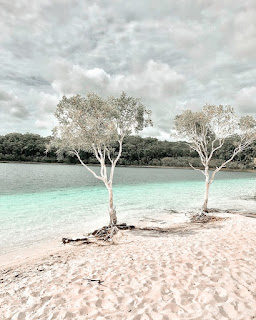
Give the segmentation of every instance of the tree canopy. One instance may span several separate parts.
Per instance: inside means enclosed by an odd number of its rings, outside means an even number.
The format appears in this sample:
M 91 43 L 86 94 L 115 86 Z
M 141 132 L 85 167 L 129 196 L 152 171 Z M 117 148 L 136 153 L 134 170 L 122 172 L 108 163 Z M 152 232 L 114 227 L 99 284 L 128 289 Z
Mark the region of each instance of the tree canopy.
M 53 129 L 53 138 L 50 144 L 55 147 L 60 151 L 69 151 L 73 152 L 74 149 L 78 151 L 95 152 L 95 149 L 104 147 L 108 148 L 112 146 L 113 142 L 118 141 L 133 132 L 136 133 L 140 131 L 145 127 L 151 124 L 150 116 L 151 112 L 142 105 L 139 100 L 128 96 L 123 92 L 119 98 L 112 97 L 104 99 L 94 93 L 90 93 L 85 97 L 78 95 L 68 98 L 64 96 L 57 106 L 55 115 L 59 122 L 58 126 Z

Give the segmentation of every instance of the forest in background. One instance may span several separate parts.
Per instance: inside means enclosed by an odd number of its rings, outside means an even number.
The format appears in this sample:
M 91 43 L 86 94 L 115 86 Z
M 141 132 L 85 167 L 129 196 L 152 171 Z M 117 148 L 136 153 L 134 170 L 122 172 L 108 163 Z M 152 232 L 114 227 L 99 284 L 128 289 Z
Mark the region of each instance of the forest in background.
M 197 153 L 191 149 L 185 142 L 177 142 L 161 141 L 155 138 L 143 138 L 139 136 L 131 136 L 124 139 L 122 156 L 119 161 L 119 165 L 163 166 L 178 167 L 188 167 L 190 163 L 195 167 L 201 167 L 201 163 Z M 54 150 L 46 154 L 46 147 L 51 137 L 42 137 L 37 134 L 25 133 L 27 134 L 15 133 L 10 133 L 0 137 L 0 161 L 21 161 L 28 162 L 61 163 L 74 164 L 79 162 L 75 156 L 64 154 L 62 159 L 58 160 Z M 247 150 L 236 157 L 234 161 L 228 164 L 227 168 L 234 169 L 251 169 L 255 167 L 254 158 L 256 158 L 256 143 Z M 232 153 L 232 149 L 235 142 L 234 139 L 228 139 L 225 144 L 215 155 L 211 163 L 212 168 L 220 165 L 224 160 L 229 158 Z M 81 152 L 81 157 L 86 163 L 95 164 L 99 163 L 92 154 L 85 152 Z

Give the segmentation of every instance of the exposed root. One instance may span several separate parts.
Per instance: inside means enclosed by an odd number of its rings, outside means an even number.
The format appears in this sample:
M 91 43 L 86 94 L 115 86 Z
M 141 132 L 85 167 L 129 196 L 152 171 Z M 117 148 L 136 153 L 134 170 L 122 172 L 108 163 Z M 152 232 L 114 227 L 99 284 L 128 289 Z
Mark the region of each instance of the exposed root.
M 214 216 L 210 216 L 205 214 L 206 213 L 200 213 L 202 214 L 198 214 L 192 215 L 192 217 L 190 219 L 191 222 L 194 223 L 206 223 L 218 221 L 225 220 L 228 218 Z
M 111 226 L 105 226 L 100 229 L 95 230 L 92 234 L 93 236 L 99 240 L 107 241 L 111 241 L 113 237 L 119 230 L 115 225 Z
M 167 233 L 173 230 L 175 228 L 165 228 L 150 226 L 147 227 L 147 226 L 143 227 L 136 227 L 136 230 L 151 231 L 156 231 L 164 233 Z
M 87 244 L 95 242 L 99 240 L 99 241 L 103 241 L 114 242 L 114 239 L 120 230 L 130 230 L 136 228 L 133 226 L 127 226 L 124 222 L 123 224 L 115 225 L 105 226 L 92 232 L 93 233 L 88 234 L 88 236 L 84 238 L 63 238 L 62 240 L 63 244 L 75 242 L 81 242 Z
M 84 237 L 86 238 L 62 238 L 62 243 L 64 244 L 68 243 L 77 242 L 90 243 L 91 241 L 90 242 L 88 237 Z

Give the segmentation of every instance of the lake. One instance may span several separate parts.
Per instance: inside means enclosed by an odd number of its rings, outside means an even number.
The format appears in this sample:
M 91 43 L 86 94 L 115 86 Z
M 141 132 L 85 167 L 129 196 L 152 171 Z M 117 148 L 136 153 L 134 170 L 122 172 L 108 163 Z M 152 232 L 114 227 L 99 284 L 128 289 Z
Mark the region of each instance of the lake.
M 33 246 L 51 240 L 60 240 L 65 236 L 80 236 L 99 227 L 108 223 L 108 192 L 102 182 L 94 178 L 86 169 L 79 165 L 0 163 L 0 254 L 4 254 Z M 115 173 L 114 188 L 114 201 L 116 208 L 119 222 L 133 223 L 145 217 L 158 218 L 175 211 L 182 212 L 197 212 L 202 205 L 204 194 L 204 177 L 200 172 L 187 169 L 145 168 L 117 167 Z M 209 207 L 256 213 L 256 202 L 253 198 L 256 194 L 256 173 L 244 172 L 219 172 L 210 189 Z M 95 171 L 99 171 L 99 167 L 92 167 Z

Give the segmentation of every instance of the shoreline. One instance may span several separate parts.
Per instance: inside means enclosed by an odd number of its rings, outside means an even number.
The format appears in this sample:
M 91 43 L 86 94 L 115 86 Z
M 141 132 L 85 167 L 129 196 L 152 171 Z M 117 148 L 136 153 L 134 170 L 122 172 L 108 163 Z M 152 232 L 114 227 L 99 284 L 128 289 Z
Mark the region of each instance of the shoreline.
M 118 165 L 117 163 L 116 167 L 133 168 L 147 168 L 152 169 L 150 168 L 169 169 L 176 169 L 195 170 L 189 166 L 187 167 L 178 167 L 162 166 L 142 165 Z M 81 166 L 81 164 L 79 163 L 71 164 L 73 163 L 63 163 L 53 162 L 49 163 L 45 162 L 36 162 L 30 161 L 32 162 L 26 161 L 0 161 L 0 164 L 3 163 L 26 164 L 30 164 L 53 165 L 65 165 L 70 166 L 74 165 L 77 166 Z M 236 168 L 232 169 L 227 168 L 223 168 L 220 172 L 222 171 L 233 172 L 245 172 L 256 173 L 256 169 L 240 169 Z M 100 164 L 87 164 L 88 166 L 99 167 L 100 167 Z M 194 168 L 202 170 L 205 168 L 201 167 L 196 167 Z M 211 172 L 213 168 L 210 168 Z M 108 163 L 106 166 L 109 167 Z
M 56 254 L 79 244 L 63 244 L 62 239 L 65 234 L 61 234 L 58 241 L 55 236 L 55 238 L 50 239 L 31 245 L 17 248 L 8 253 L 4 253 L 0 255 L 0 272 L 6 268 L 12 268 L 16 266 L 20 266 L 34 260 L 39 260 L 43 257 L 47 257 L 51 254 Z M 170 215 L 162 215 L 158 218 L 152 217 L 145 217 L 139 220 L 130 222 L 130 224 L 135 225 L 135 232 L 139 232 L 140 227 L 166 229 L 170 228 L 174 230 L 182 228 L 188 229 L 193 227 L 193 223 L 190 222 L 190 214 L 175 212 Z M 207 215 L 225 218 L 231 218 L 237 215 L 240 215 L 246 217 L 256 218 L 256 214 L 241 213 L 234 211 L 217 210 L 219 211 L 210 211 Z M 73 234 L 73 238 L 80 238 L 92 233 L 97 227 L 97 225 L 86 233 Z
M 47 240 L 34 245 L 27 246 L 11 252 L 0 255 L 0 273 L 2 269 L 9 268 L 16 266 L 21 265 L 31 260 L 37 259 L 41 257 L 48 256 L 47 252 L 56 253 L 60 252 L 74 245 L 70 244 L 63 244 L 62 239 L 65 234 L 61 234 L 58 241 L 56 238 Z M 176 227 L 188 223 L 189 225 L 189 218 L 183 213 L 176 212 L 171 215 L 162 214 L 157 220 L 155 217 L 146 217 L 134 220 L 129 223 L 130 224 L 135 225 L 136 229 L 142 227 L 149 226 L 158 227 L 162 227 L 166 228 L 171 227 L 175 228 Z M 99 225 L 100 226 L 95 225 L 91 230 L 89 230 L 85 233 L 75 234 L 73 231 L 73 238 L 79 238 L 84 237 L 92 233 L 96 229 L 103 226 Z M 120 223 L 125 223 L 121 221 Z
M 140 230 L 123 232 L 123 236 L 118 244 L 109 246 L 89 245 L 70 245 L 61 250 L 29 260 L 19 265 L 0 270 L 0 319 L 115 319 L 146 320 L 155 319 L 234 319 L 238 320 L 251 319 L 256 315 L 256 302 L 255 295 L 256 281 L 254 275 L 256 264 L 256 219 L 249 218 L 232 214 L 229 219 L 203 225 L 193 224 L 188 225 L 180 224 L 169 232 L 144 231 Z

